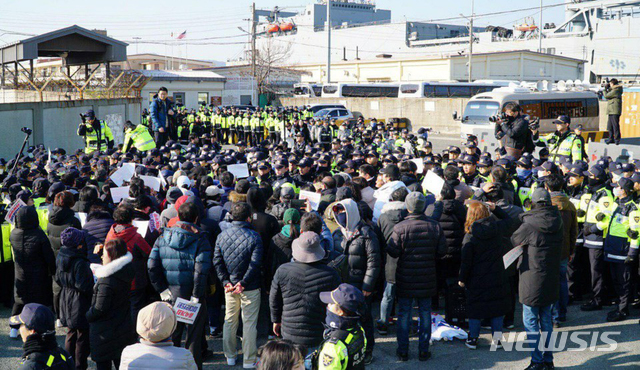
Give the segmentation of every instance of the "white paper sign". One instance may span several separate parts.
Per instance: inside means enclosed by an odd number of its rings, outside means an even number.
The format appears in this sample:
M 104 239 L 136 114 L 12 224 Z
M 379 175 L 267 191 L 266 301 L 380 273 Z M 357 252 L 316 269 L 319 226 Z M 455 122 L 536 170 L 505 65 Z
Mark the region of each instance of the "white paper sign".
M 132 221 L 132 225 L 136 227 L 137 227 L 137 231 L 143 238 L 146 237 L 149 225 L 149 221 Z
M 201 304 L 197 303 L 193 303 L 189 301 L 182 298 L 178 298 L 174 306 L 174 310 L 176 314 L 178 322 L 182 322 L 186 324 L 193 324 L 200 308 Z
M 75 215 L 75 217 L 79 219 L 81 223 L 81 225 L 83 228 L 86 222 L 87 217 L 87 213 L 81 212 L 76 212 Z
M 445 182 L 444 180 L 432 171 L 428 171 L 422 183 L 422 188 L 428 191 L 436 196 L 440 195 Z
M 249 177 L 249 173 L 248 166 L 245 162 L 244 164 L 238 164 L 228 165 L 227 168 L 228 172 L 232 173 L 236 179 L 246 178 Z
M 518 259 L 523 253 L 523 249 L 522 245 L 521 245 L 514 248 L 508 252 L 503 256 L 503 261 L 505 269 L 506 269 Z
M 322 194 L 308 191 L 300 191 L 299 198 L 302 199 L 307 199 L 310 204 L 312 209 L 317 211 L 319 206 L 319 204 L 321 201 L 321 195 Z
M 421 158 L 417 158 L 410 160 L 415 163 L 417 167 L 417 169 L 416 173 L 418 174 L 422 174 L 424 170 L 424 160 Z
M 24 207 L 26 207 L 26 205 L 19 197 L 9 208 L 6 215 L 5 220 L 10 223 L 13 224 L 18 210 Z
M 116 185 L 121 186 L 125 182 L 129 182 L 135 173 L 135 168 L 136 164 L 130 163 L 125 163 L 115 172 L 111 175 L 111 179 Z
M 96 263 L 91 263 L 90 266 L 90 268 L 92 272 L 94 280 L 94 284 L 96 283 L 98 279 L 95 275 L 98 269 L 100 269 L 103 265 Z
M 116 204 L 120 203 L 122 199 L 128 198 L 129 194 L 129 186 L 124 186 L 126 187 L 122 187 L 112 188 L 110 189 L 111 195 L 112 198 L 114 203 Z
M 156 191 L 157 192 L 159 191 L 162 183 L 162 181 L 160 178 L 151 176 L 146 176 L 142 175 L 138 178 L 142 179 L 145 185 L 146 186 Z

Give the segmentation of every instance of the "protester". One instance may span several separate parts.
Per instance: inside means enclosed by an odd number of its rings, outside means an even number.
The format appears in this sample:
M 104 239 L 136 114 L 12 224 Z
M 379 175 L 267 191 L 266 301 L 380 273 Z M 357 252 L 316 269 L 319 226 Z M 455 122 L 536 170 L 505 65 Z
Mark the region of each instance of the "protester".
M 105 206 L 96 204 L 92 206 L 88 215 L 87 216 L 86 221 L 82 228 L 85 234 L 85 240 L 89 261 L 92 263 L 100 263 L 100 257 L 93 253 L 94 249 L 97 244 L 104 244 L 108 233 L 114 221 L 111 215 L 107 210 Z
M 178 324 L 176 315 L 172 307 L 167 302 L 154 302 L 141 309 L 138 315 L 136 326 L 136 330 L 141 339 L 139 343 L 128 346 L 123 350 L 120 365 L 120 370 L 135 369 L 146 369 L 151 370 L 164 369 L 187 370 L 195 370 L 197 367 L 192 355 L 187 349 L 174 346 L 171 338 Z
M 257 366 L 258 370 L 300 370 L 304 369 L 304 360 L 307 350 L 302 346 L 297 345 L 287 340 L 275 340 L 268 342 L 259 349 L 258 356 L 260 359 Z

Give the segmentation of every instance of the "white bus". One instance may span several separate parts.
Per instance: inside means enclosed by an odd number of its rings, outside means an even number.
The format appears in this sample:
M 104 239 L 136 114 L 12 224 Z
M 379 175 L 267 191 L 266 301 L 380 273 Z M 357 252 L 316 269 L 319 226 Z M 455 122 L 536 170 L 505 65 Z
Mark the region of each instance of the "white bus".
M 389 84 L 385 83 L 373 84 L 358 84 L 336 83 L 334 84 L 325 84 L 322 88 L 322 97 L 329 97 L 333 98 L 346 97 L 371 98 L 382 98 L 387 97 L 398 98 L 399 84 Z
M 469 98 L 480 93 L 492 91 L 493 89 L 506 86 L 511 82 L 509 81 L 477 81 L 472 83 L 454 82 L 428 82 L 404 83 L 400 84 L 399 94 L 398 97 L 403 98 Z
M 561 115 L 567 115 L 571 117 L 571 127 L 581 123 L 586 131 L 598 130 L 599 124 L 599 103 L 597 94 L 591 91 L 552 91 L 534 92 L 525 88 L 499 88 L 489 92 L 482 93 L 472 97 L 467 103 L 462 116 L 454 111 L 454 119 L 461 122 L 461 133 L 463 137 L 474 132 L 474 129 L 488 129 L 493 135 L 494 125 L 488 118 L 503 111 L 506 104 L 513 102 L 519 104 L 523 110 L 523 114 L 540 119 L 540 133 L 554 132 L 555 126 L 551 123 Z
M 320 97 L 322 93 L 322 84 L 313 84 L 301 83 L 299 84 L 294 84 L 294 88 L 293 93 L 296 97 Z

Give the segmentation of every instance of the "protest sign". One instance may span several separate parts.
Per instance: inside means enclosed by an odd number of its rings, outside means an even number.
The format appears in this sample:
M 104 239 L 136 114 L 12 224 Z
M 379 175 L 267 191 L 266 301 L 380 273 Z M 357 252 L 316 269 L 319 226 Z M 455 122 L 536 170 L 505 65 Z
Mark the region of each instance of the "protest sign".
M 113 182 L 120 187 L 121 187 L 124 182 L 129 182 L 135 173 L 135 164 L 129 163 L 125 163 L 115 172 L 110 177 Z
M 503 261 L 505 269 L 506 269 L 522 255 L 523 251 L 523 246 L 521 245 L 514 248 L 508 252 L 503 256 Z
M 424 170 L 424 160 L 421 158 L 418 158 L 410 160 L 415 163 L 417 167 L 416 173 L 418 174 L 422 174 Z
M 174 308 L 177 317 L 177 321 L 190 325 L 193 324 L 200 308 L 201 304 L 191 302 L 182 298 L 177 298 Z
M 321 200 L 321 195 L 322 194 L 308 191 L 300 191 L 299 198 L 302 199 L 307 199 L 310 204 L 312 209 L 317 211 Z
M 81 212 L 76 212 L 75 215 L 75 217 L 79 219 L 81 223 L 81 225 L 83 228 L 86 222 L 87 217 L 87 213 Z
M 24 207 L 26 207 L 26 205 L 19 197 L 9 208 L 7 211 L 5 218 L 6 221 L 12 224 L 14 223 L 14 220 L 18 210 Z
M 440 195 L 445 182 L 444 180 L 432 171 L 428 171 L 422 183 L 422 188 L 437 196 Z
M 157 192 L 159 191 L 162 183 L 161 179 L 157 177 L 140 175 L 139 178 L 142 179 L 145 185 L 146 186 L 152 189 Z
M 116 204 L 120 203 L 122 199 L 128 198 L 129 194 L 129 186 L 124 187 L 111 188 L 110 190 L 112 199 L 115 204 Z
M 237 164 L 229 165 L 227 167 L 227 171 L 233 174 L 236 179 L 246 178 L 250 176 L 249 175 L 248 165 L 245 163 L 241 164 Z
M 132 221 L 132 225 L 136 227 L 137 227 L 137 232 L 144 238 L 146 237 L 147 231 L 149 227 L 150 221 Z

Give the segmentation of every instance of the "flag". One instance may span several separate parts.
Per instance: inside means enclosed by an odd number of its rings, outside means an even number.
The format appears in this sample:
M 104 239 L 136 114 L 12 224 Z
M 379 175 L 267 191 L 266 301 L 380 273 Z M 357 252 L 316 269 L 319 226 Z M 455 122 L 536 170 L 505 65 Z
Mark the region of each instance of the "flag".
M 187 33 L 186 29 L 184 32 L 177 36 L 178 41 L 179 40 L 182 39 L 186 37 L 186 31 Z

